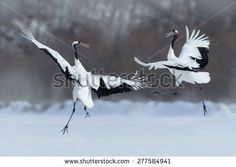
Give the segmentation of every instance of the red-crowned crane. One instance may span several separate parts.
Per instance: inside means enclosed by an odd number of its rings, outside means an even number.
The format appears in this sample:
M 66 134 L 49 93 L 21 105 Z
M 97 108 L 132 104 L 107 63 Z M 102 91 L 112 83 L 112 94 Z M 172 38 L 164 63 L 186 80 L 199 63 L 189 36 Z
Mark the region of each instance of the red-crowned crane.
M 144 63 L 135 57 L 135 61 L 139 64 L 145 67 L 149 67 L 149 70 L 153 69 L 157 70 L 158 69 L 167 69 L 175 76 L 176 80 L 176 86 L 179 86 L 183 82 L 187 82 L 192 84 L 196 84 L 201 92 L 202 101 L 204 113 L 204 116 L 207 112 L 207 111 L 203 96 L 203 91 L 199 84 L 205 84 L 210 82 L 210 74 L 207 72 L 203 72 L 208 63 L 208 58 L 209 48 L 210 42 L 205 34 L 199 36 L 200 30 L 196 31 L 194 29 L 190 35 L 188 27 L 186 25 L 186 41 L 179 56 L 175 56 L 174 51 L 174 44 L 178 37 L 178 30 L 173 30 L 165 35 L 168 37 L 174 36 L 173 37 L 169 50 L 166 61 L 162 61 L 150 63 Z
M 107 75 L 95 75 L 90 72 L 86 71 L 79 59 L 78 48 L 76 47 L 81 46 L 89 49 L 89 45 L 81 42 L 82 41 L 73 41 L 72 46 L 74 53 L 74 66 L 72 66 L 56 51 L 41 43 L 35 39 L 31 32 L 29 28 L 28 28 L 22 24 L 18 23 L 18 26 L 22 32 L 21 36 L 22 35 L 33 43 L 41 50 L 51 57 L 55 63 L 57 63 L 65 77 L 72 82 L 73 88 L 73 110 L 71 115 L 67 123 L 61 131 L 64 135 L 66 131 L 68 134 L 68 127 L 72 117 L 75 111 L 75 106 L 78 99 L 84 104 L 84 109 L 86 112 L 86 117 L 90 116 L 86 108 L 93 108 L 94 104 L 92 97 L 92 90 L 97 94 L 98 98 L 109 95 L 114 94 L 120 93 L 129 92 L 133 90 L 138 90 L 147 86 L 144 82 L 143 78 L 138 77 L 137 73 L 130 79 L 124 79 L 120 77 L 111 76 Z

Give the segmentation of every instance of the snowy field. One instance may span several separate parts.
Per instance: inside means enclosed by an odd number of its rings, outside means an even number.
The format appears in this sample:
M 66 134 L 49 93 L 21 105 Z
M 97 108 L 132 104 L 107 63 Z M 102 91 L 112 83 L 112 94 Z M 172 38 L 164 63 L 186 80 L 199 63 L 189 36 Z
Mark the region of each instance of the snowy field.
M 100 101 L 96 101 L 95 108 L 90 110 L 92 117 L 85 119 L 81 104 L 76 106 L 77 112 L 72 120 L 69 129 L 69 133 L 63 136 L 60 131 L 63 128 L 71 113 L 72 102 L 68 101 L 61 104 L 55 104 L 49 107 L 44 108 L 40 105 L 32 106 L 26 102 L 13 102 L 9 104 L 1 104 L 0 111 L 0 130 L 1 134 L 0 143 L 0 155 L 39 156 L 83 156 L 87 155 L 92 156 L 121 155 L 119 156 L 131 155 L 135 156 L 142 155 L 181 155 L 185 156 L 192 155 L 198 156 L 229 155 L 236 155 L 236 104 L 228 104 L 207 102 L 209 114 L 204 118 L 201 103 L 180 102 L 182 101 L 164 103 L 146 102 L 137 102 L 121 101 L 116 103 Z

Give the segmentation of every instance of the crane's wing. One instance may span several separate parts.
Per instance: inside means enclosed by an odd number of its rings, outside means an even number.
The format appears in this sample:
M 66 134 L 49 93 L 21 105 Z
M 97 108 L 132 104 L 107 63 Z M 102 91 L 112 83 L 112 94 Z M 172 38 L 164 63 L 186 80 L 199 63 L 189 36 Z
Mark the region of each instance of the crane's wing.
M 146 79 L 142 77 L 138 78 L 137 77 L 137 71 L 135 75 L 135 76 L 130 79 L 131 80 L 121 78 L 121 77 L 112 76 L 104 75 L 95 75 L 91 74 L 89 78 L 88 84 L 92 87 L 92 90 L 96 93 L 99 98 L 101 97 L 108 96 L 114 94 L 129 92 L 135 90 L 139 90 L 139 89 L 148 87 L 143 81 Z
M 167 67 L 163 64 L 166 63 L 170 65 L 175 65 L 175 63 L 173 63 L 170 61 L 171 62 L 165 61 L 156 62 L 150 63 L 145 63 L 141 61 L 137 58 L 135 56 L 134 61 L 142 66 L 147 67 L 150 69 L 148 70 L 156 69 L 154 70 L 159 69 L 166 69 Z
M 70 80 L 75 79 L 73 69 L 69 63 L 56 51 L 50 48 L 36 40 L 33 35 L 30 29 L 23 25 L 19 23 L 18 26 L 22 32 L 22 34 L 21 35 L 29 40 L 35 44 L 38 48 L 44 52 L 49 56 L 50 56 L 55 63 L 57 63 L 61 70 L 64 75 L 65 73 L 66 78 Z
M 183 47 L 180 54 L 179 59 L 185 62 L 191 66 L 191 64 L 196 64 L 196 61 L 199 65 L 199 69 L 203 69 L 208 63 L 208 56 L 210 41 L 209 41 L 207 36 L 204 35 L 206 34 L 200 35 L 200 30 L 197 31 L 193 30 L 191 34 L 190 36 L 190 34 L 187 25 L 186 28 L 186 42 Z
M 141 65 L 145 67 L 149 67 L 149 70 L 155 69 L 153 70 L 162 69 L 170 69 L 168 68 L 173 69 L 179 70 L 190 71 L 195 71 L 195 70 L 190 68 L 186 65 L 184 65 L 180 63 L 169 60 L 165 61 L 162 61 L 150 63 L 145 63 L 141 61 L 137 58 L 135 56 L 135 60 L 134 58 L 135 62 L 136 62 Z

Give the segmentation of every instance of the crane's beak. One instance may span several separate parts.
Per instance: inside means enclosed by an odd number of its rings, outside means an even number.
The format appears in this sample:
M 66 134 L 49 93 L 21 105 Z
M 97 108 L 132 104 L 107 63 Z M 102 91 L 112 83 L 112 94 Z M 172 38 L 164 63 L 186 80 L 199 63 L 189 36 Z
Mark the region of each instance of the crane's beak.
M 174 33 L 172 30 L 171 32 L 167 33 L 166 36 L 167 38 L 175 34 Z
M 90 48 L 90 45 L 82 42 L 80 42 L 79 45 L 85 48 Z

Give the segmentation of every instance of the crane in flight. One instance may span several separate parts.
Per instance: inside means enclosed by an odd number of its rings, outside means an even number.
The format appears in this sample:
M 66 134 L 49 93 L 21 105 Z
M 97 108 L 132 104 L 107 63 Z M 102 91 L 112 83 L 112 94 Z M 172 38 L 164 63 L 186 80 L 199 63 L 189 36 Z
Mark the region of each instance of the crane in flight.
M 161 69 L 168 69 L 170 72 L 176 79 L 175 83 L 177 87 L 183 82 L 186 82 L 197 85 L 201 93 L 202 103 L 203 107 L 204 115 L 205 116 L 207 112 L 206 106 L 204 100 L 202 87 L 198 84 L 206 84 L 210 82 L 210 74 L 203 71 L 208 64 L 208 58 L 209 48 L 210 42 L 208 38 L 205 34 L 200 35 L 200 30 L 192 30 L 191 36 L 187 25 L 186 27 L 186 41 L 182 48 L 179 57 L 175 56 L 174 49 L 175 42 L 178 37 L 178 30 L 173 30 L 165 35 L 168 37 L 173 37 L 167 56 L 167 60 L 163 61 L 149 63 L 145 63 L 141 61 L 135 57 L 135 62 L 145 67 L 149 67 L 149 70 L 154 69 L 154 70 Z
M 139 90 L 148 86 L 143 82 L 145 77 L 139 77 L 137 71 L 131 79 L 125 79 L 118 77 L 107 75 L 95 75 L 90 72 L 86 71 L 79 59 L 78 48 L 76 47 L 81 46 L 89 49 L 89 45 L 80 41 L 74 41 L 72 44 L 72 48 L 74 52 L 74 66 L 70 65 L 58 52 L 43 44 L 36 40 L 33 35 L 30 29 L 26 26 L 20 23 L 17 24 L 21 31 L 21 35 L 29 40 L 37 46 L 41 50 L 49 56 L 59 67 L 61 71 L 69 81 L 71 81 L 73 86 L 73 90 L 72 94 L 73 98 L 73 109 L 68 121 L 65 126 L 61 131 L 64 135 L 68 130 L 69 124 L 75 112 L 75 106 L 78 99 L 84 104 L 84 109 L 86 113 L 85 117 L 89 117 L 90 115 L 86 108 L 94 108 L 94 103 L 92 97 L 92 91 L 97 94 L 98 98 L 111 95 L 113 94 L 129 92 L 135 90 Z

